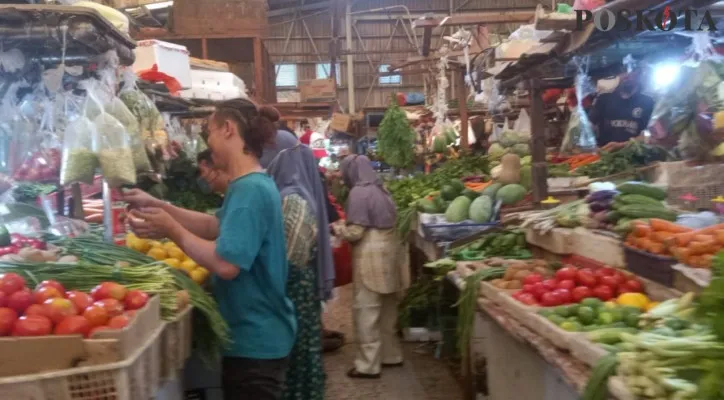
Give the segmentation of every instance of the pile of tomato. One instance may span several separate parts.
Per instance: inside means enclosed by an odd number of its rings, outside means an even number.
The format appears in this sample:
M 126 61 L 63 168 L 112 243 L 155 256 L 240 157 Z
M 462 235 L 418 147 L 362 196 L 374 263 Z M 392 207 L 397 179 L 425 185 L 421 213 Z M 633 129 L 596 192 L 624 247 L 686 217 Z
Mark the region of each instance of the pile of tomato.
M 11 241 L 9 245 L 0 247 L 0 256 L 11 254 L 17 254 L 21 249 L 25 247 L 29 247 L 40 250 L 47 250 L 47 244 L 43 241 L 39 239 L 35 238 L 27 237 L 20 234 L 14 233 L 10 235 Z
M 59 149 L 44 149 L 32 153 L 27 160 L 18 167 L 15 172 L 13 178 L 19 181 L 29 181 L 33 182 L 57 180 L 59 175 L 61 160 L 61 154 Z
M 123 329 L 131 322 L 137 310 L 145 306 L 149 297 L 147 293 L 137 290 L 129 290 L 116 282 L 104 282 L 95 287 L 89 294 L 79 291 L 66 291 L 61 283 L 51 280 L 43 281 L 32 290 L 26 286 L 26 282 L 22 276 L 14 273 L 0 274 L 0 336 L 15 336 L 20 337 L 53 335 L 80 335 L 84 337 L 90 337 L 98 331 Z
M 609 301 L 624 293 L 643 293 L 643 286 L 640 280 L 613 268 L 605 267 L 595 269 L 585 268 L 577 268 L 573 266 L 566 266 L 556 271 L 554 278 L 546 279 L 541 275 L 536 273 L 528 275 L 524 280 L 522 290 L 515 292 L 512 297 L 527 305 L 553 307 L 561 305 L 578 303 L 587 298 L 597 298 L 603 301 Z

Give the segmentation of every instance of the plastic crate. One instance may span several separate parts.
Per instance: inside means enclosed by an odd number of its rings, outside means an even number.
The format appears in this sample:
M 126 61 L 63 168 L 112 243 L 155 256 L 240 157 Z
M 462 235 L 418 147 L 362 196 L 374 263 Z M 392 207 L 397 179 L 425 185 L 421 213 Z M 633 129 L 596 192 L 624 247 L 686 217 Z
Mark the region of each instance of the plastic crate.
M 628 270 L 640 276 L 669 287 L 673 287 L 675 275 L 675 271 L 672 267 L 678 262 L 673 258 L 651 254 L 628 246 L 624 246 L 624 254 Z
M 476 223 L 472 221 L 465 221 L 458 223 L 448 223 L 443 214 L 426 214 L 422 213 L 418 216 L 419 232 L 426 240 L 438 242 L 451 242 L 474 234 L 498 226 L 499 222 L 483 223 Z
M 188 307 L 172 321 L 166 322 L 161 339 L 161 346 L 164 352 L 164 357 L 160 359 L 160 364 L 161 378 L 164 380 L 174 378 L 179 370 L 183 368 L 186 360 L 190 357 L 192 348 L 192 319 L 193 307 Z
M 0 379 L 0 399 L 47 400 L 144 400 L 154 398 L 160 384 L 158 364 L 161 354 L 160 337 L 165 327 L 159 327 L 130 357 L 120 362 L 97 366 L 77 368 L 47 373 L 17 376 Z

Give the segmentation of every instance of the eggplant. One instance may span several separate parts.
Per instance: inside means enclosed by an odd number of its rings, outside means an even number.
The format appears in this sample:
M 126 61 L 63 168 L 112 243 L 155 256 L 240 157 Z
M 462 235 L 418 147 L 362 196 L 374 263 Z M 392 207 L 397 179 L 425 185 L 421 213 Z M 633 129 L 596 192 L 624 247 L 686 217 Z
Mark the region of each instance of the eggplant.
M 600 200 L 589 204 L 589 207 L 591 211 L 595 213 L 606 212 L 610 210 L 612 201 L 613 200 L 610 199 L 606 200 Z
M 593 203 L 606 200 L 610 200 L 620 192 L 613 190 L 603 190 L 601 191 L 593 192 L 586 197 L 585 201 L 590 204 Z

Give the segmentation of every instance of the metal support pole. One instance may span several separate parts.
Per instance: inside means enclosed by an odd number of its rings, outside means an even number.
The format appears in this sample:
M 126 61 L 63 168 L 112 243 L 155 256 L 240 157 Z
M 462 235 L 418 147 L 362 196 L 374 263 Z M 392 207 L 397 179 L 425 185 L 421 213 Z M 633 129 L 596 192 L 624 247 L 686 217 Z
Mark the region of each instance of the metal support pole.
M 348 112 L 353 115 L 356 111 L 355 96 L 354 69 L 354 55 L 348 53 L 347 58 L 347 80 L 348 102 Z M 351 9 L 352 11 L 352 4 L 351 0 L 348 0 L 346 7 L 345 20 L 345 24 L 346 46 L 348 51 L 353 51 L 352 20 Z
M 532 184 L 533 202 L 539 204 L 542 200 L 546 199 L 548 194 L 547 181 L 547 169 L 545 139 L 545 130 L 544 107 L 542 96 L 542 89 L 539 80 L 534 78 L 528 81 L 530 96 L 531 139 L 532 153 Z
M 457 92 L 458 105 L 461 123 L 460 142 L 460 147 L 463 149 L 469 149 L 468 136 L 468 122 L 467 93 L 465 81 L 465 70 L 463 69 L 453 68 L 453 76 L 458 87 Z
M 113 243 L 113 232 L 114 228 L 113 224 L 112 207 L 112 192 L 109 184 L 105 178 L 102 181 L 103 213 L 104 234 L 103 236 L 105 241 L 109 243 Z

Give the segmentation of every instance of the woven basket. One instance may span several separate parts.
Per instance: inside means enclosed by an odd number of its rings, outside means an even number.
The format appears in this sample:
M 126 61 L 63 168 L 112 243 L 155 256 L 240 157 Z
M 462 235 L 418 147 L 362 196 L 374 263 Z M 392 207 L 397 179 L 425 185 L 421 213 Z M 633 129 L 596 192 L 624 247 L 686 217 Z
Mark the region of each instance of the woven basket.
M 687 208 L 702 209 L 713 209 L 711 200 L 717 196 L 724 195 L 724 164 L 711 164 L 699 166 L 691 166 L 684 162 L 666 162 L 659 164 L 655 171 L 649 175 L 648 179 L 659 185 L 664 185 L 668 187 L 668 195 L 667 202 L 672 205 Z M 680 197 L 687 194 L 691 194 L 699 199 L 693 203 L 682 201 Z

